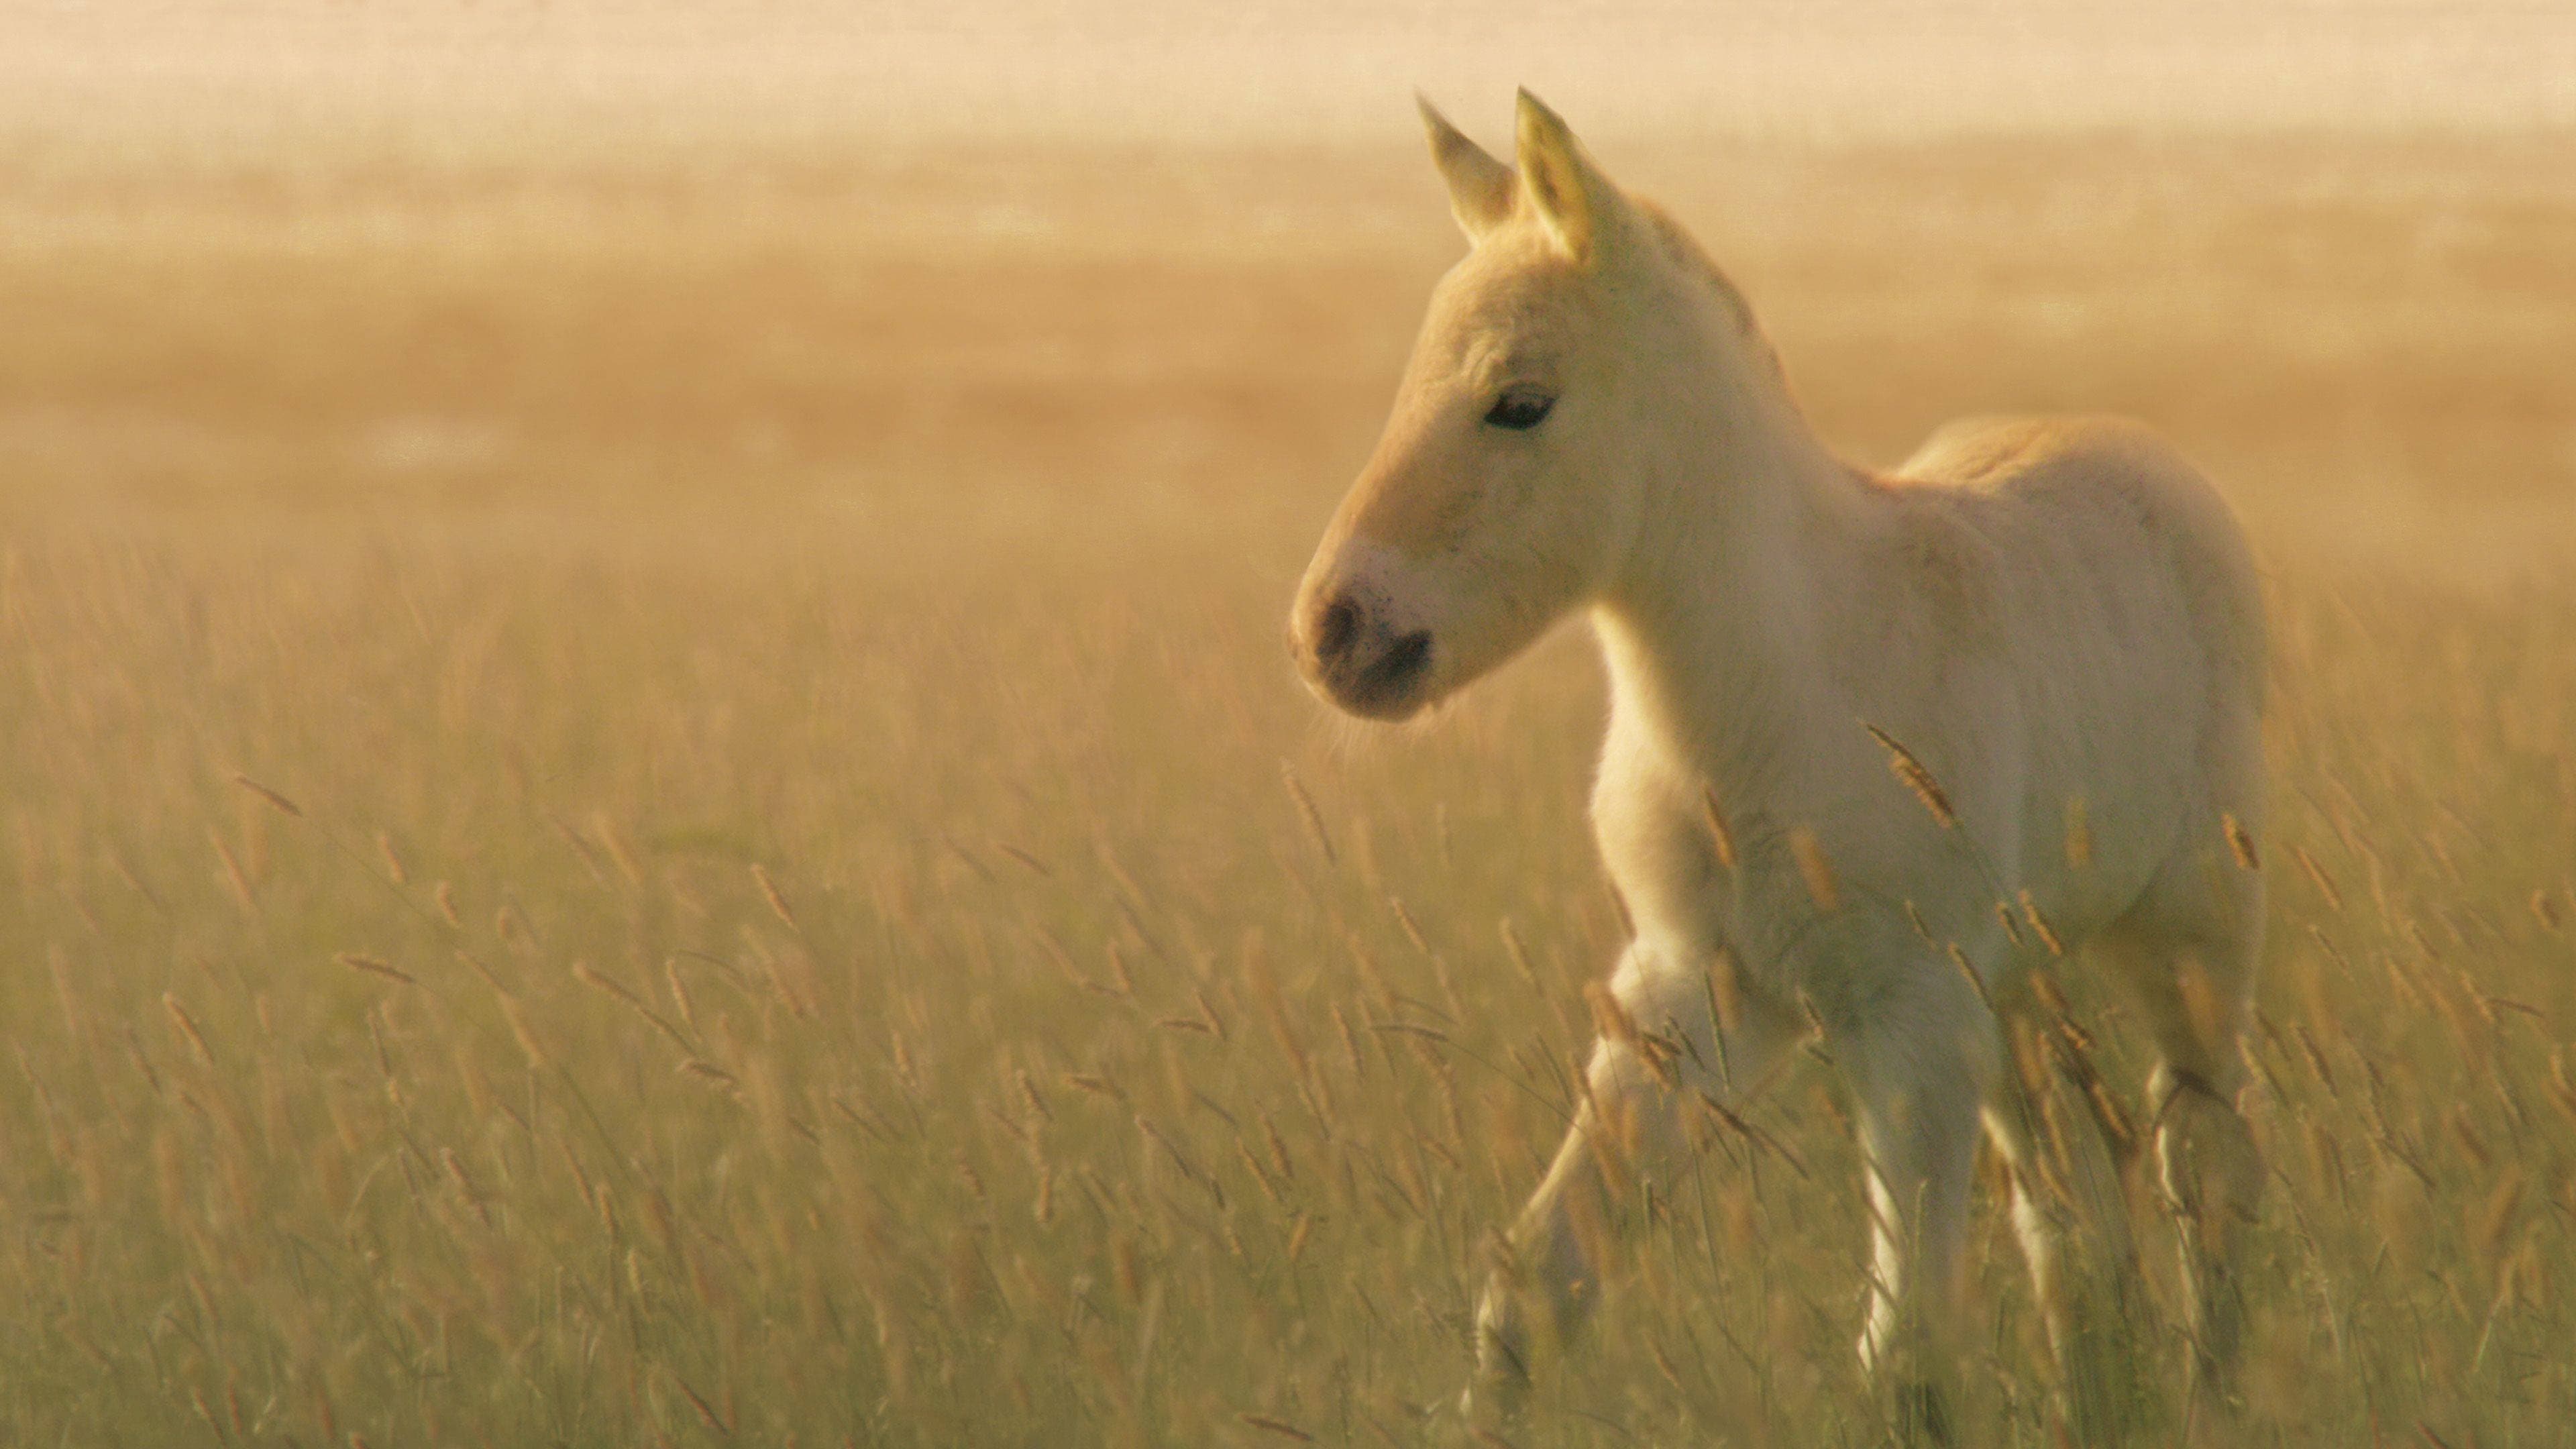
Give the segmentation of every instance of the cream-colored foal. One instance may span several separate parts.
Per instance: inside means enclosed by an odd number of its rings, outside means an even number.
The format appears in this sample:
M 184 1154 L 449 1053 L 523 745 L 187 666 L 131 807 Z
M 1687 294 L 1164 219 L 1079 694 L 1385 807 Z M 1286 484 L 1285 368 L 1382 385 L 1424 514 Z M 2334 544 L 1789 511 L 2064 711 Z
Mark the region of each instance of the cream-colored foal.
M 1409 717 L 1509 658 L 1570 610 L 1589 613 L 1608 665 L 1611 711 L 1592 804 L 1599 848 L 1636 928 L 1610 983 L 1622 1015 L 1596 1047 L 1581 1115 L 1517 1224 L 1477 1312 L 1480 1400 L 1507 1399 L 1596 1296 L 1597 1226 L 1618 1219 L 1624 1177 L 1673 1174 L 1696 1101 L 1732 1106 L 1811 1030 L 1848 1080 L 1865 1147 L 1875 1242 L 1862 1351 L 1909 1433 L 1940 1438 L 1979 1134 L 1990 1134 L 2012 1168 L 2013 1204 L 2079 1433 L 2106 1434 L 2121 1416 L 2122 1310 L 2135 1264 L 2116 1175 L 2095 1134 L 2038 1131 L 2047 1055 L 2022 1053 L 2032 968 L 2061 948 L 2119 979 L 2161 1058 L 2147 1090 L 2163 1184 L 2181 1219 L 2202 1398 L 2223 1401 L 2240 1319 L 2232 1254 L 2263 1174 L 2235 1097 L 2261 927 L 2263 616 L 2247 549 L 2220 499 L 2183 459 L 2141 427 L 2107 420 L 1993 422 L 1947 428 L 1892 477 L 1843 464 L 1810 432 L 1741 296 L 1669 218 L 1614 186 L 1549 109 L 1522 95 L 1516 168 L 1488 155 L 1425 106 L 1435 156 L 1472 249 L 1439 284 L 1381 442 L 1325 533 L 1293 608 L 1293 648 L 1312 687 L 1335 706 L 1374 719 Z M 2062 1162 L 2040 1145 L 2073 1137 Z

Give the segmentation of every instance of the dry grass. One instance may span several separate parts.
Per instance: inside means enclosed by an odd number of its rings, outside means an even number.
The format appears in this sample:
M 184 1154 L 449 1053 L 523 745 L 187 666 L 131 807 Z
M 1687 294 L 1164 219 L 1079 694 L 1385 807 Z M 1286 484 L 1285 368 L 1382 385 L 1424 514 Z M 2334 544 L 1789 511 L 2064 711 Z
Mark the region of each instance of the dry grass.
M 711 173 L 293 177 L 61 167 L 3 200 L 12 325 L 0 343 L 5 794 L 0 1182 L 0 1439 L 32 1443 L 1414 1443 L 1462 1377 L 1469 1282 L 1558 1129 L 1618 921 L 1580 820 L 1599 685 L 1574 641 L 1557 639 L 1420 733 L 1357 738 L 1302 697 L 1279 649 L 1282 603 L 1314 530 L 1367 446 L 1447 233 L 1424 169 L 1387 156 L 813 157 Z M 2095 143 L 1638 162 L 1737 268 L 1830 431 L 1883 460 L 1943 414 L 2015 406 L 2112 406 L 2157 420 L 2223 475 L 2256 525 L 2278 616 L 2273 924 L 2254 1108 L 2276 1175 L 2257 1236 L 2251 1406 L 2284 1444 L 2558 1444 L 2576 1411 L 2576 1067 L 2574 587 L 2533 568 L 2575 546 L 2576 380 L 2556 354 L 2576 313 L 2565 148 Z M 1514 1443 L 1875 1443 L 1850 1351 L 1860 1296 L 1858 1175 L 1829 1073 L 1803 1065 L 1713 1145 L 1618 1276 L 1599 1345 Z M 1980 1233 L 1982 1412 L 2045 1444 L 2042 1353 L 2006 1233 Z M 2075 959 L 2057 971 L 2121 1109 L 2135 1116 L 2139 1044 Z

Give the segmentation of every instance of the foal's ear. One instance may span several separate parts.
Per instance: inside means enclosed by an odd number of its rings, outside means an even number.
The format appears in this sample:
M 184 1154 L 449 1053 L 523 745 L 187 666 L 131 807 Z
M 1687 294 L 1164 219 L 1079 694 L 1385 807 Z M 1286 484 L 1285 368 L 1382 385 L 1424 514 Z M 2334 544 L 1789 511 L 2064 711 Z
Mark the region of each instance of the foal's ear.
M 1524 88 L 1518 93 L 1517 136 L 1519 173 L 1535 211 L 1565 252 L 1580 265 L 1594 262 L 1602 239 L 1615 224 L 1615 211 L 1624 201 L 1616 187 L 1591 160 L 1560 116 Z
M 1515 180 L 1510 169 L 1453 126 L 1420 92 L 1416 93 L 1417 103 L 1426 126 L 1434 159 L 1449 188 L 1453 213 L 1472 243 L 1508 220 L 1515 206 Z

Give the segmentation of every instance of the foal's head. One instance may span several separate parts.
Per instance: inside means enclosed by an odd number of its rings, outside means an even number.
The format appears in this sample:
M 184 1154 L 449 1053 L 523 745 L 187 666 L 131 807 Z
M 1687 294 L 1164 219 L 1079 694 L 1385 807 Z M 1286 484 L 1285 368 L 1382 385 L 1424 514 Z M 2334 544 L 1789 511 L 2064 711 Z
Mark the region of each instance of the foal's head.
M 1424 104 L 1434 155 L 1472 249 L 1438 284 L 1382 439 L 1323 537 L 1291 614 L 1292 645 L 1309 684 L 1329 702 L 1359 715 L 1404 719 L 1512 656 L 1568 610 L 1600 595 L 1635 550 L 1676 419 L 1674 392 L 1694 361 L 1730 364 L 1708 341 L 1743 333 L 1741 304 L 1674 226 L 1610 182 L 1553 112 L 1525 92 L 1519 97 L 1516 168 L 1497 161 Z

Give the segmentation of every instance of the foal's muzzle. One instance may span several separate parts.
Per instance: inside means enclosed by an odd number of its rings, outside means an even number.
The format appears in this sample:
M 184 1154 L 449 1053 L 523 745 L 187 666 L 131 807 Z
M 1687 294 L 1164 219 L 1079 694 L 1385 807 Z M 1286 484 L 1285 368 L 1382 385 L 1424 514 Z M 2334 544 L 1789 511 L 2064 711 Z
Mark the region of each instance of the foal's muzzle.
M 1330 703 L 1353 714 L 1380 719 L 1403 719 L 1421 708 L 1421 686 L 1429 675 L 1434 649 L 1429 630 L 1394 628 L 1384 607 L 1364 592 L 1337 588 L 1303 601 L 1291 629 L 1291 647 L 1310 686 Z

